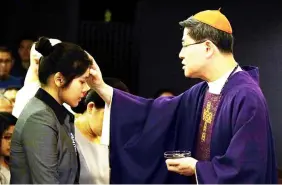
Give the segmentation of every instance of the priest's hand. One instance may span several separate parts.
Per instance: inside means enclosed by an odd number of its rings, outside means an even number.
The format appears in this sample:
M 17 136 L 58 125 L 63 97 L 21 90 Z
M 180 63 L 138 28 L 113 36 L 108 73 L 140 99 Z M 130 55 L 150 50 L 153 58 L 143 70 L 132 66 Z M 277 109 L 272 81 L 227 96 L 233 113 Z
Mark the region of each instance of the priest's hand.
M 189 176 L 191 176 L 195 174 L 197 160 L 191 157 L 184 157 L 186 158 L 171 159 L 167 159 L 166 161 L 167 169 L 170 171 L 178 173 L 182 175 Z
M 100 69 L 95 60 L 90 54 L 85 51 L 92 62 L 92 66 L 90 68 L 90 74 L 88 79 L 87 80 L 88 86 L 99 94 L 100 97 L 104 100 L 106 104 L 110 105 L 111 103 L 112 98 L 113 94 L 113 88 L 105 83 L 102 77 L 102 73 L 101 73 Z
M 87 82 L 90 88 L 94 89 L 95 90 L 99 88 L 104 85 L 104 83 L 100 69 L 95 60 L 89 53 L 85 51 L 87 54 L 92 63 L 92 66 L 90 68 L 90 77 L 89 77 Z

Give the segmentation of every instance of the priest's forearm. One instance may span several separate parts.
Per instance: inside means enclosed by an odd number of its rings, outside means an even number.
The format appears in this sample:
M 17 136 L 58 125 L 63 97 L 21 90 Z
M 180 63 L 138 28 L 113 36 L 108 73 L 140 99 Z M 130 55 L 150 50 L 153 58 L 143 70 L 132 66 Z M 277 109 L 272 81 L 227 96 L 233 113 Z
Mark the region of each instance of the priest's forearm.
M 104 83 L 104 84 L 98 87 L 95 87 L 94 89 L 105 102 L 106 104 L 110 105 L 112 100 L 113 92 L 113 88 L 110 86 Z

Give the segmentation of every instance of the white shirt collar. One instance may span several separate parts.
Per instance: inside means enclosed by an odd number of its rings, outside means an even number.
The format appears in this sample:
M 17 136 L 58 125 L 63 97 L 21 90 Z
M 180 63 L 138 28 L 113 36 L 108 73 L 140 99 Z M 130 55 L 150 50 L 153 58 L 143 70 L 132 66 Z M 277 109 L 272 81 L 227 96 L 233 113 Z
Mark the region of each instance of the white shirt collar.
M 220 94 L 221 91 L 226 81 L 230 74 L 233 70 L 233 69 L 229 71 L 222 76 L 218 79 L 212 82 L 208 82 L 209 89 L 208 91 L 213 94 Z M 234 73 L 235 74 L 237 72 L 242 71 L 242 70 L 239 65 L 238 67 Z

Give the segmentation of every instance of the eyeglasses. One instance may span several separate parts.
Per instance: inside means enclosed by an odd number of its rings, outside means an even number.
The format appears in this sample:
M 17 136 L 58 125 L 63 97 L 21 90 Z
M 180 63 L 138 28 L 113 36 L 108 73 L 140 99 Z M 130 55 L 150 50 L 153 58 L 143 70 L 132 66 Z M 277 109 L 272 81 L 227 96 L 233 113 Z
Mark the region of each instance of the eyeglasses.
M 194 42 L 196 43 L 186 44 L 182 44 L 183 49 L 184 48 L 188 48 L 186 47 L 194 45 L 203 43 L 207 40 L 201 40 L 203 41 Z

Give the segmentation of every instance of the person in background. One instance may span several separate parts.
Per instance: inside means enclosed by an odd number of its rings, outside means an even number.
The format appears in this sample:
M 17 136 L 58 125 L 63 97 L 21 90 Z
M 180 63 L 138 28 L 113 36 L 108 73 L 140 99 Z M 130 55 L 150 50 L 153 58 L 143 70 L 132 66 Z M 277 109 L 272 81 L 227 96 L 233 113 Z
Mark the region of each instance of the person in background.
M 19 89 L 19 87 L 9 87 L 5 89 L 3 93 L 4 96 L 11 101 L 13 105 L 14 105 L 17 93 Z
M 175 95 L 174 91 L 169 88 L 162 88 L 160 89 L 155 93 L 154 98 L 162 97 L 166 97 L 175 96 Z
M 12 113 L 13 107 L 13 103 L 7 98 L 2 94 L 0 92 L 0 112 L 7 112 Z
M 23 85 L 22 82 L 22 78 L 16 77 L 11 75 L 11 71 L 13 67 L 14 63 L 14 58 L 13 58 L 11 50 L 10 50 L 6 47 L 0 47 L 0 93 L 4 91 L 7 88 L 11 86 L 16 87 L 20 87 Z
M 26 33 L 24 33 L 20 38 L 18 44 L 18 48 L 17 52 L 18 56 L 14 66 L 11 72 L 12 75 L 23 78 L 25 77 L 27 72 L 30 65 L 30 51 L 33 44 L 36 39 L 35 38 L 33 35 Z
M 0 147 L 0 168 L 1 180 L 2 184 L 9 184 L 10 180 L 10 169 L 9 165 L 10 151 L 11 140 L 14 130 L 15 125 L 17 120 L 11 113 L 4 112 L 0 112 L 0 134 L 1 138 Z
M 75 119 L 75 128 L 76 139 L 78 151 L 80 155 L 80 173 L 79 184 L 109 184 L 110 182 L 109 152 L 108 146 L 103 144 L 101 138 L 103 130 L 103 122 L 108 120 L 104 120 L 104 115 L 105 103 L 101 97 L 93 90 L 89 90 L 84 99 L 82 99 L 77 107 L 73 107 L 72 109 L 75 113 L 82 114 Z M 117 79 L 113 78 L 104 78 L 104 81 L 113 87 L 117 89 L 121 90 L 125 92 L 129 92 L 128 88 L 124 83 Z

